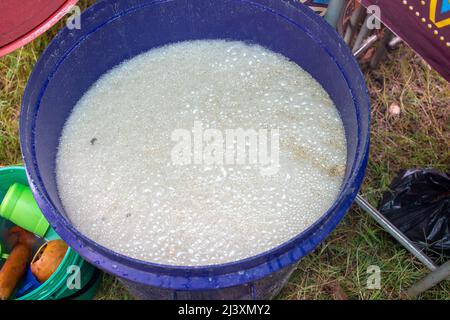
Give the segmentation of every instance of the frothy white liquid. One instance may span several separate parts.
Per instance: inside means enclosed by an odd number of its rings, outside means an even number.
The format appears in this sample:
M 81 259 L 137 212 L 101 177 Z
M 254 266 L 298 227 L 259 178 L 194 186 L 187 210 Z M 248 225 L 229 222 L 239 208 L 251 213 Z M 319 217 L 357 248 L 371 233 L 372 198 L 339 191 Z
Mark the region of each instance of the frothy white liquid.
M 332 204 L 339 192 L 346 165 L 346 145 L 342 122 L 334 105 L 325 91 L 308 73 L 282 56 L 256 45 L 216 40 L 184 42 L 152 50 L 123 63 L 100 78 L 77 103 L 63 130 L 57 157 L 57 180 L 60 196 L 68 217 L 81 232 L 95 241 L 115 251 L 141 260 L 172 265 L 208 265 L 234 261 L 264 252 L 294 237 L 321 217 Z M 192 129 L 194 121 L 200 121 L 205 128 L 225 129 L 279 129 L 280 151 L 278 174 L 263 176 L 257 165 L 173 165 L 171 151 L 176 143 L 170 139 L 174 129 Z

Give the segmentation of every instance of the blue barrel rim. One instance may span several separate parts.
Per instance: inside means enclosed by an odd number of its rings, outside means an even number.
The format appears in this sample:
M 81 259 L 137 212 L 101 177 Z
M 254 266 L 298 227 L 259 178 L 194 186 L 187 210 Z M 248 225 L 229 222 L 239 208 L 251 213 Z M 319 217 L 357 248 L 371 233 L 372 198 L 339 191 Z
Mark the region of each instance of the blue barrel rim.
M 330 208 L 314 223 L 292 239 L 266 252 L 230 263 L 200 266 L 178 266 L 158 264 L 139 260 L 114 252 L 82 235 L 64 216 L 57 211 L 45 189 L 36 161 L 34 132 L 36 116 L 40 106 L 40 101 L 51 78 L 65 58 L 88 36 L 114 20 L 145 7 L 178 0 L 148 0 L 136 5 L 130 0 L 128 10 L 118 12 L 108 20 L 101 23 L 96 22 L 86 35 L 80 37 L 76 43 L 62 53 L 58 48 L 60 39 L 71 35 L 67 27 L 60 31 L 42 54 L 29 79 L 22 102 L 22 109 L 28 112 L 20 112 L 20 142 L 28 179 L 33 193 L 40 207 L 52 226 L 69 245 L 86 260 L 105 271 L 130 281 L 172 289 L 184 289 L 195 290 L 228 287 L 260 279 L 297 261 L 310 252 L 328 236 L 345 215 L 353 202 L 362 183 L 367 164 L 370 138 L 369 134 L 361 141 L 362 130 L 370 133 L 370 112 L 368 112 L 367 127 L 361 128 L 359 108 L 370 109 L 367 87 L 361 88 L 364 92 L 360 103 L 355 97 L 355 89 L 344 67 L 337 62 L 319 37 L 313 38 L 336 64 L 344 77 L 351 92 L 358 121 L 358 140 L 357 151 L 351 167 L 352 174 L 344 184 L 338 197 Z M 312 38 L 313 36 L 293 19 L 280 13 L 286 5 L 293 7 L 325 35 L 337 41 L 349 60 L 350 66 L 356 73 L 359 81 L 364 83 L 364 78 L 359 67 L 350 50 L 334 29 L 307 7 L 299 2 L 272 0 L 231 0 L 256 6 L 276 15 L 299 28 Z M 50 74 L 43 82 L 39 98 L 34 106 L 27 105 L 26 101 L 32 89 L 29 83 L 33 83 L 40 71 L 52 60 L 56 62 Z M 120 5 L 121 0 L 99 1 L 82 13 L 82 19 L 86 21 L 93 20 L 97 10 L 106 5 Z M 25 129 L 29 108 L 33 108 L 31 136 L 31 154 L 24 146 L 28 140 Z M 216 278 L 211 283 L 207 276 Z M 95 252 L 102 254 L 100 259 Z

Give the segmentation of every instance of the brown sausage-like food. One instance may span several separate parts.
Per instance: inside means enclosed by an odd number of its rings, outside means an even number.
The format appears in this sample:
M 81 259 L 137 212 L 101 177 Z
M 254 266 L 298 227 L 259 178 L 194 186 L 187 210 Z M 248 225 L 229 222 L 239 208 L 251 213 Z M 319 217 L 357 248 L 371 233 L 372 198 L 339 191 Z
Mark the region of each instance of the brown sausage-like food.
M 8 240 L 12 247 L 16 246 L 15 245 L 15 244 L 20 243 L 28 245 L 32 247 L 36 240 L 36 236 L 30 232 L 27 231 L 17 226 L 13 226 L 15 227 L 11 227 L 8 231 Z
M 48 280 L 51 276 L 57 269 L 64 258 L 68 248 L 67 244 L 62 240 L 54 240 L 50 241 L 43 246 L 35 256 L 31 264 L 31 271 L 38 281 L 42 283 Z
M 0 271 L 0 300 L 6 300 L 10 298 L 15 288 L 24 275 L 32 253 L 32 246 L 35 240 L 35 236 L 27 231 L 18 227 L 14 227 L 9 230 L 9 240 L 15 244 L 8 258 Z

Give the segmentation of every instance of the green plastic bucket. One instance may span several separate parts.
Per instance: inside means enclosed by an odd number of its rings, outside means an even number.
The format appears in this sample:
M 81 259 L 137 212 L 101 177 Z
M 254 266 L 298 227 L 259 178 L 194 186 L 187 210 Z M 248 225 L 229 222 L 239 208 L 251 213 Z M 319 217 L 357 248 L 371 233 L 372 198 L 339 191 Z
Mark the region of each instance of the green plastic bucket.
M 94 297 L 100 283 L 101 277 L 101 272 L 82 259 L 76 252 L 69 248 L 63 260 L 58 268 L 50 278 L 36 289 L 17 299 L 18 300 L 57 300 L 62 299 L 89 300 Z M 24 167 L 19 166 L 8 167 L 0 168 L 0 203 L 11 185 L 15 183 L 20 183 L 28 186 L 28 183 Z M 12 223 L 0 217 L 0 237 L 5 233 L 4 231 L 12 225 Z M 79 275 L 80 289 L 73 288 L 67 284 L 74 284 L 73 278 Z M 59 239 L 59 236 L 55 233 L 50 232 L 46 240 L 50 240 Z M 5 239 L 0 239 L 3 244 Z

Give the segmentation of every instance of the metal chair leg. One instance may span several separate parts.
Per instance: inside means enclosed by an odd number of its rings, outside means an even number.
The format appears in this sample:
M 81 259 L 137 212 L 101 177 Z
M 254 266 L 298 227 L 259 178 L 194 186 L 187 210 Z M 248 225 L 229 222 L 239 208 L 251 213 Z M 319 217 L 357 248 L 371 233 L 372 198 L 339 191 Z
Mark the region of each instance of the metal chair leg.
M 324 17 L 327 22 L 332 26 L 336 28 L 338 22 L 341 16 L 347 0 L 331 0 L 328 6 L 326 13 Z
M 422 293 L 448 278 L 450 275 L 450 261 L 448 261 L 434 271 L 430 273 L 422 279 L 409 288 L 407 292 L 408 296 L 412 297 L 416 297 Z
M 358 58 L 363 54 L 378 40 L 378 36 L 375 34 L 365 40 L 359 48 L 353 53 L 356 58 Z
M 394 37 L 394 35 L 390 30 L 386 28 L 382 39 L 380 44 L 374 54 L 370 63 L 370 68 L 375 69 L 379 64 L 383 58 L 386 52 L 388 45 Z
M 367 16 L 364 21 L 358 34 L 352 49 L 353 52 L 357 51 L 361 46 L 363 42 L 369 34 L 371 31 L 368 26 L 368 20 L 371 17 Z
M 351 44 L 353 36 L 356 31 L 358 26 L 363 18 L 365 14 L 365 10 L 363 6 L 358 6 L 354 12 L 353 13 L 348 24 L 344 37 L 344 41 L 349 45 Z

